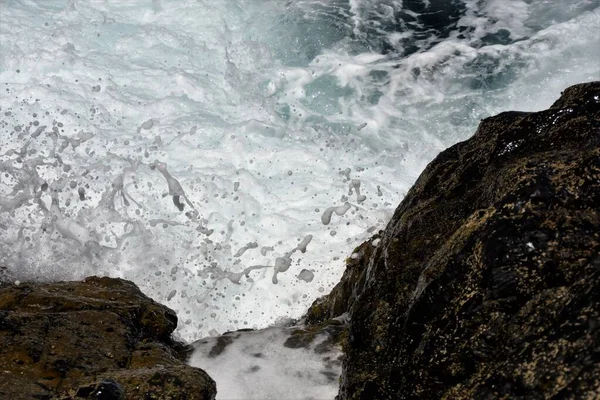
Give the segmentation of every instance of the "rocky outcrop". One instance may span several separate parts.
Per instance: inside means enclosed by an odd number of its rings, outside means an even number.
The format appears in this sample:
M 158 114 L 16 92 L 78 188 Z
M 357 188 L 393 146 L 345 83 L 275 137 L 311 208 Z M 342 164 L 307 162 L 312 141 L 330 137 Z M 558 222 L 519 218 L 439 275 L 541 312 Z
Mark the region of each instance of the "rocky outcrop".
M 82 398 L 105 399 L 214 399 L 216 392 L 215 383 L 204 371 L 185 365 L 177 351 L 182 348 L 170 338 L 178 322 L 174 312 L 144 296 L 133 283 L 119 279 L 91 277 L 82 282 L 68 282 L 41 284 L 6 285 L 0 289 L 0 399 L 78 399 Z
M 442 152 L 425 170 L 396 211 L 380 239 L 370 241 L 357 248 L 342 279 L 330 295 L 315 302 L 307 315 L 307 321 L 316 323 L 349 311 L 350 327 L 338 399 L 537 399 L 600 398 L 600 82 L 572 86 L 549 110 L 534 113 L 508 112 L 483 120 L 473 137 Z

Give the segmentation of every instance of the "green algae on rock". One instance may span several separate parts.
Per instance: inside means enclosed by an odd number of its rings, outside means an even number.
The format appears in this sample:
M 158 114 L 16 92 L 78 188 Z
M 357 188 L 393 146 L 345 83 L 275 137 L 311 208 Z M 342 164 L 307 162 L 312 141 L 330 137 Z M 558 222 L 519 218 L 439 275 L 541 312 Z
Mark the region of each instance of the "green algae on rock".
M 171 339 L 171 334 L 178 323 L 174 311 L 149 299 L 133 283 L 119 279 L 91 277 L 82 282 L 32 283 L 0 287 L 0 398 L 13 399 L 35 398 L 46 399 L 106 398 L 117 399 L 214 399 L 216 392 L 215 383 L 204 371 L 185 365 L 177 351 L 182 347 Z
M 430 163 L 396 211 L 376 246 L 366 242 L 357 261 L 349 264 L 343 278 L 330 295 L 315 302 L 307 315 L 307 320 L 316 322 L 348 312 L 350 316 L 349 334 L 338 399 L 489 399 L 600 398 L 600 81 L 569 87 L 550 109 L 536 113 L 508 112 L 483 120 L 473 137 L 444 151 Z

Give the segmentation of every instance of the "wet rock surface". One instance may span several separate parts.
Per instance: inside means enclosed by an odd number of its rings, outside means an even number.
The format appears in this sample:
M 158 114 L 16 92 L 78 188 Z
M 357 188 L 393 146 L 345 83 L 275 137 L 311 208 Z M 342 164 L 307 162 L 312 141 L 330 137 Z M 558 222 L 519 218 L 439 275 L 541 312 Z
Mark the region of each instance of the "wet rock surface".
M 66 282 L 42 284 L 3 285 L 0 289 L 0 399 L 82 399 L 214 399 L 216 392 L 215 383 L 204 371 L 185 365 L 180 354 L 181 346 L 170 338 L 178 322 L 174 312 L 144 296 L 133 283 L 119 279 L 91 277 L 82 282 Z
M 534 113 L 508 112 L 483 120 L 473 138 L 447 149 L 431 162 L 398 208 L 379 240 L 366 242 L 356 250 L 340 283 L 329 296 L 316 301 L 307 314 L 307 322 L 318 323 L 346 312 L 350 315 L 349 333 L 338 399 L 543 399 L 600 398 L 600 82 L 570 86 L 549 110 Z

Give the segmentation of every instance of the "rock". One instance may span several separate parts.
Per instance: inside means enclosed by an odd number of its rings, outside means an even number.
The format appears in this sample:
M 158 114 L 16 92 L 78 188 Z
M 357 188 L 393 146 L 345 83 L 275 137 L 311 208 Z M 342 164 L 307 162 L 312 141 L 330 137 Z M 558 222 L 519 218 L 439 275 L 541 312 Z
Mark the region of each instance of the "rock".
M 0 288 L 4 286 L 9 284 L 10 280 L 9 278 L 8 269 L 4 266 L 0 265 Z
M 379 234 L 375 234 L 372 239 L 362 244 L 353 251 L 352 256 L 346 259 L 346 269 L 341 280 L 332 290 L 329 294 L 316 300 L 309 309 L 303 320 L 309 325 L 318 325 L 334 319 L 348 312 L 351 308 L 358 294 L 363 288 L 365 281 L 365 270 L 366 260 L 371 257 L 375 248 L 373 243 L 379 240 Z
M 31 283 L 0 286 L 0 398 L 13 399 L 33 398 L 44 399 L 214 399 L 216 392 L 215 383 L 204 371 L 185 365 L 178 351 L 182 346 L 172 340 L 171 335 L 177 324 L 176 313 L 144 296 L 134 283 L 119 279 L 92 277 L 81 282 Z
M 550 109 L 536 113 L 508 112 L 483 120 L 473 137 L 444 151 L 430 163 L 396 211 L 377 245 L 363 244 L 330 296 L 316 301 L 307 315 L 307 321 L 317 322 L 348 312 L 350 316 L 349 334 L 338 399 L 489 399 L 600 398 L 600 81 L 569 87 Z

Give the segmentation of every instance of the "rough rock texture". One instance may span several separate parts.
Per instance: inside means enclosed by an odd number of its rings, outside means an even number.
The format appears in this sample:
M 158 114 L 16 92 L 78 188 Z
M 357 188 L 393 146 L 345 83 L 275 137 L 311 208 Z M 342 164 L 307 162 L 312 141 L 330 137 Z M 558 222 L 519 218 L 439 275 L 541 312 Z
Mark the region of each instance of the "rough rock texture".
M 170 337 L 178 321 L 174 312 L 144 296 L 133 283 L 119 279 L 91 277 L 82 282 L 66 282 L 46 284 L 25 284 L 0 287 L 0 399 L 75 399 L 79 398 L 114 399 L 214 399 L 216 392 L 215 383 L 204 371 L 187 366 L 180 360 L 177 345 Z
M 571 86 L 549 110 L 534 113 L 508 112 L 483 120 L 473 138 L 445 150 L 428 166 L 398 208 L 378 243 L 369 241 L 357 249 L 358 258 L 352 259 L 341 282 L 328 297 L 316 301 L 306 317 L 309 322 L 318 322 L 349 311 L 350 329 L 338 399 L 600 399 L 600 82 Z

